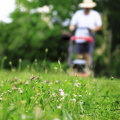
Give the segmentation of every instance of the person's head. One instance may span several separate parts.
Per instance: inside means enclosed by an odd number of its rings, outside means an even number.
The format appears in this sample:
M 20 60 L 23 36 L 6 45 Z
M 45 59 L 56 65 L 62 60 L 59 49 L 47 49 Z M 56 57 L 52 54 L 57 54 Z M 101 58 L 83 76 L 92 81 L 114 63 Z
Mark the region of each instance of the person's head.
M 84 12 L 86 15 L 89 14 L 89 13 L 91 9 L 92 8 L 84 8 Z
M 89 13 L 90 9 L 91 9 L 96 6 L 96 3 L 92 1 L 94 0 L 83 0 L 83 2 L 79 4 L 79 5 L 80 8 L 84 8 L 85 12 L 85 13 Z

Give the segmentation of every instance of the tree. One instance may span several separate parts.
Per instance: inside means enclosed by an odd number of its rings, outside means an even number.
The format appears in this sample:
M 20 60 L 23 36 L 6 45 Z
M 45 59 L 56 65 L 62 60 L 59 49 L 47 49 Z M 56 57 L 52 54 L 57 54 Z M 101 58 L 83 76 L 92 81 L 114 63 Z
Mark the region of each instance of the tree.
M 68 41 L 66 41 L 62 40 L 61 35 L 61 31 L 66 30 L 68 30 L 69 20 L 70 22 L 71 17 L 76 10 L 78 9 L 78 4 L 83 1 L 81 0 L 63 0 L 59 1 L 55 0 L 16 0 L 17 7 L 15 11 L 11 14 L 11 18 L 13 19 L 13 22 L 9 24 L 1 23 L 0 24 L 0 35 L 1 33 L 0 41 L 0 45 L 5 47 L 1 47 L 0 52 L 1 56 L 5 56 L 4 55 L 8 56 L 8 60 L 12 60 L 16 65 L 19 58 L 23 58 L 23 59 L 32 61 L 36 58 L 39 59 L 43 59 L 45 56 L 45 51 L 46 47 L 48 49 L 47 58 L 48 59 L 52 61 L 55 61 L 61 58 L 64 61 L 67 57 L 67 55 Z M 98 74 L 99 73 L 104 73 L 108 74 L 117 73 L 116 69 L 120 69 L 118 66 L 119 62 L 118 57 L 120 53 L 120 43 L 119 41 L 120 37 L 119 32 L 120 34 L 120 21 L 119 12 L 120 10 L 119 5 L 120 1 L 118 0 L 115 2 L 112 0 L 96 0 L 98 6 L 94 9 L 96 9 L 101 13 L 103 20 L 103 25 L 102 32 L 99 32 L 96 36 L 96 49 L 94 57 L 96 65 L 95 68 Z M 48 9 L 46 10 L 50 12 L 40 12 L 43 8 Z M 115 65 L 112 64 L 114 61 Z M 111 38 L 112 36 L 112 40 L 111 42 Z

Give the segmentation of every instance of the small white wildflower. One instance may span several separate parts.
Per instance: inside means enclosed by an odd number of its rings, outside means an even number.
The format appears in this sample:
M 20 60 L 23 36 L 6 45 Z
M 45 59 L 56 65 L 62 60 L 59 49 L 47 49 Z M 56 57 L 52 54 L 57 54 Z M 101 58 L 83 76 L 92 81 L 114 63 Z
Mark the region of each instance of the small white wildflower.
M 18 88 L 14 87 L 13 86 L 12 90 L 16 90 Z
M 59 89 L 59 92 L 63 92 L 63 89 Z
M 9 93 L 12 93 L 12 91 L 9 91 Z
M 79 85 L 81 85 L 81 83 L 76 83 Z
M 60 95 L 63 96 L 64 96 L 64 92 L 60 92 Z
M 54 120 L 61 120 L 58 118 L 54 118 Z
M 52 93 L 53 96 L 55 96 L 55 93 Z
M 79 95 L 79 97 L 82 97 L 82 95 Z
M 22 114 L 22 119 L 26 119 L 26 115 L 24 114 Z
M 74 97 L 77 97 L 77 95 L 74 95 Z
M 22 92 L 24 91 L 20 90 L 20 94 L 24 93 Z
M 61 106 L 57 106 L 58 109 L 61 109 Z
M 56 85 L 58 82 L 59 81 L 55 81 Z
M 59 66 L 61 63 L 59 59 L 58 62 Z
M 54 83 L 50 82 L 49 85 L 52 85 Z
M 64 100 L 64 97 L 63 97 L 59 100 L 62 101 Z
M 64 94 L 64 96 L 68 96 L 68 94 Z
M 19 60 L 20 64 L 22 61 L 21 57 Z
M 56 70 L 59 68 L 55 67 L 53 68 Z
M 30 84 L 29 83 L 28 80 L 25 84 L 26 85 Z
M 2 101 L 2 98 L 0 98 L 0 101 Z
M 115 78 L 112 76 L 111 79 L 112 80 Z
M 76 99 L 75 98 L 71 99 L 75 102 L 76 102 Z
M 35 80 L 35 77 L 32 73 L 32 77 L 31 75 L 30 80 Z
M 91 93 L 88 94 L 91 95 Z
M 83 103 L 83 101 L 80 101 L 81 106 Z
M 8 90 L 9 93 L 13 92 L 9 90 Z
M 46 48 L 45 50 L 46 54 L 48 52 L 48 48 Z
M 73 84 L 77 87 L 79 87 L 79 85 L 77 83 Z

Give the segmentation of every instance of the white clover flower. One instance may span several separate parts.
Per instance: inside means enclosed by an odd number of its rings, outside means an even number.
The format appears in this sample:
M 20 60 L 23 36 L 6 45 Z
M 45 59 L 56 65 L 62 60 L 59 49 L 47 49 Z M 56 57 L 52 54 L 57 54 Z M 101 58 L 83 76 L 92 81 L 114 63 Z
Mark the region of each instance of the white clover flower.
M 20 94 L 24 93 L 22 92 L 24 91 L 20 90 Z
M 74 86 L 78 87 L 80 86 L 76 83 L 75 82 Z
M 74 95 L 74 97 L 77 97 L 77 95 Z
M 54 118 L 54 120 L 61 120 L 58 118 Z
M 34 85 L 33 88 L 34 89 L 35 89 Z
M 13 86 L 12 90 L 16 90 L 18 88 L 14 87 Z
M 55 96 L 55 93 L 52 93 L 53 96 Z
M 64 100 L 64 97 L 63 97 L 59 100 L 62 101 Z
M 22 114 L 22 119 L 26 119 L 26 115 L 24 114 Z
M 26 85 L 30 84 L 29 83 L 28 80 L 25 84 Z
M 81 85 L 81 83 L 76 83 L 79 85 Z
M 55 81 L 56 85 L 58 82 L 59 81 Z
M 81 106 L 83 103 L 83 101 L 80 101 Z
M 8 90 L 9 93 L 13 92 L 9 90 Z
M 69 94 L 64 94 L 64 96 L 67 96 Z
M 79 87 L 81 86 L 81 83 L 74 83 L 74 86 Z
M 59 68 L 55 67 L 53 68 L 56 70 Z
M 114 78 L 112 75 L 111 79 L 113 80 Z
M 76 102 L 76 99 L 75 98 L 71 99 L 75 102 Z
M 52 85 L 54 83 L 50 82 L 49 85 Z
M 91 93 L 88 94 L 91 95 Z
M 63 89 L 59 89 L 59 92 L 63 92 Z
M 60 95 L 63 96 L 64 96 L 64 92 L 60 92 Z
M 35 80 L 35 77 L 32 73 L 32 77 L 31 75 L 30 80 Z
M 12 91 L 9 91 L 9 93 L 12 93 Z
M 61 106 L 57 106 L 58 109 L 61 109 Z

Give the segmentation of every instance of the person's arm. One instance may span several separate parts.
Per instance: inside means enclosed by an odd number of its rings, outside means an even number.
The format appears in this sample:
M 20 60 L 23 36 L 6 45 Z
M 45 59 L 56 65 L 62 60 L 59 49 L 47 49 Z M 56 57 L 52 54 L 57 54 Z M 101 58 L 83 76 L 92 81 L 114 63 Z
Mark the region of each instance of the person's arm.
M 96 32 L 100 30 L 101 30 L 101 26 L 97 26 L 93 29 L 89 29 L 91 33 L 92 32 Z
M 72 17 L 69 28 L 70 31 L 73 32 L 75 31 L 78 19 L 77 11 Z
M 97 13 L 95 17 L 95 21 L 96 27 L 92 29 L 90 29 L 90 32 L 96 32 L 100 30 L 101 30 L 102 25 L 102 21 L 101 17 L 99 13 Z
M 69 27 L 69 30 L 72 32 L 75 30 L 76 26 L 71 24 Z

